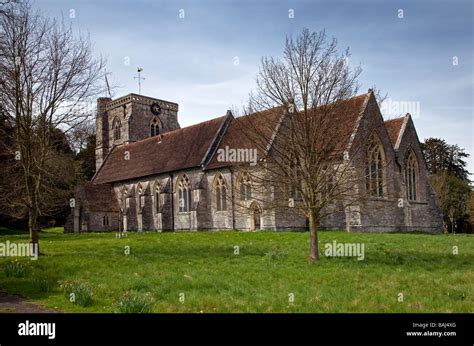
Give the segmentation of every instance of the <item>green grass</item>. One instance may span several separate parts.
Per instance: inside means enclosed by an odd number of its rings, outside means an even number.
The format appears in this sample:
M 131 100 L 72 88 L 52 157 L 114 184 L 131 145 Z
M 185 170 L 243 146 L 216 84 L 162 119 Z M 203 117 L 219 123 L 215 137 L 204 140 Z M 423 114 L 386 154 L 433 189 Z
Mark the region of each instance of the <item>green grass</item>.
M 116 312 L 121 299 L 129 293 L 146 296 L 151 300 L 154 312 L 429 312 L 474 312 L 474 235 L 455 235 L 350 233 L 334 231 L 319 232 L 321 252 L 326 242 L 365 243 L 365 260 L 359 261 L 355 258 L 328 258 L 323 256 L 318 263 L 308 265 L 309 234 L 304 232 L 261 232 L 251 233 L 234 231 L 187 233 L 129 233 L 128 238 L 116 239 L 114 233 L 62 234 L 58 231 L 41 233 L 41 252 L 45 254 L 36 261 L 20 259 L 27 267 L 24 277 L 6 276 L 5 267 L 12 259 L 0 257 L 0 290 L 24 295 L 29 301 L 67 312 Z M 59 285 L 67 280 L 85 284 L 92 288 L 92 304 L 84 307 L 69 300 Z M 18 242 L 27 241 L 27 235 L 0 235 L 0 243 L 8 240 Z M 459 255 L 452 255 L 452 246 L 459 246 Z M 124 255 L 124 246 L 130 246 L 131 255 Z M 404 302 L 398 302 L 398 293 L 404 293 Z M 239 255 L 234 255 L 234 246 L 239 246 Z M 289 294 L 294 294 L 294 303 L 289 303 Z M 184 294 L 184 302 L 180 302 L 180 294 Z
M 42 233 L 53 233 L 60 234 L 64 233 L 64 228 L 62 227 L 49 227 L 51 228 L 46 228 L 41 230 Z

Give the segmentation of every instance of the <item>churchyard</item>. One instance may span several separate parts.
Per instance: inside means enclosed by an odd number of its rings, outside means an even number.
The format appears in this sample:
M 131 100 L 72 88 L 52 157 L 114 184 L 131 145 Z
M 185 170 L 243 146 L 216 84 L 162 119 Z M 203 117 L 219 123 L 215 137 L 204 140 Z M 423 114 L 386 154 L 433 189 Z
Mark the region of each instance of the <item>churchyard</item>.
M 0 257 L 0 291 L 21 295 L 29 303 L 37 304 L 46 309 L 67 312 L 184 312 L 199 313 L 252 312 L 314 313 L 373 312 L 474 312 L 474 236 L 462 234 L 380 233 L 350 233 L 342 231 L 321 231 L 319 235 L 320 262 L 308 264 L 309 232 L 252 232 L 224 231 L 220 232 L 128 233 L 126 237 L 118 238 L 115 233 L 62 234 L 62 228 L 43 230 L 40 234 L 40 247 L 42 255 L 36 260 L 23 257 Z M 0 243 L 28 243 L 28 234 L 13 234 L 2 228 L 0 232 Z M 340 244 L 352 244 L 356 253 L 346 256 L 350 246 L 338 248 Z

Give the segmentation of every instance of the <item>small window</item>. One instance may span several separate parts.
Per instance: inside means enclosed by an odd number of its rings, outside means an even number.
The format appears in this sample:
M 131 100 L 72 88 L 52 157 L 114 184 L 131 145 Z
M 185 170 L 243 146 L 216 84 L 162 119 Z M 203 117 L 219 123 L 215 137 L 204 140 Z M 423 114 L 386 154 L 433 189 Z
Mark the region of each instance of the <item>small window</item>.
M 121 207 L 122 211 L 125 211 L 126 208 L 129 208 L 128 197 L 128 192 L 126 188 L 124 186 L 121 191 Z
M 103 226 L 109 226 L 109 220 L 108 215 L 104 215 L 106 216 L 103 216 Z
M 160 123 L 158 118 L 155 118 L 151 121 L 150 126 L 150 135 L 151 137 L 156 136 L 160 134 Z
M 138 193 L 138 206 L 139 208 L 143 208 L 145 204 L 145 198 L 144 191 L 141 185 L 139 184 L 137 191 Z
M 161 189 L 160 184 L 157 182 L 155 185 L 155 211 L 156 213 L 160 213 L 161 205 L 161 196 L 160 198 Z
M 300 186 L 301 179 L 299 178 L 300 174 L 299 162 L 300 162 L 298 158 L 289 159 L 288 168 L 288 177 L 289 175 L 288 187 L 289 197 L 294 200 L 302 200 L 301 193 L 301 184 Z
M 331 174 L 330 176 L 329 174 L 327 182 L 326 189 L 327 194 L 331 194 L 334 188 L 334 178 Z
M 294 186 L 295 185 L 290 185 L 289 188 L 289 192 L 290 198 L 292 198 L 294 200 L 301 200 L 301 193 L 299 188 Z
M 116 117 L 113 121 L 112 130 L 113 128 L 113 136 L 114 140 L 119 140 L 121 137 L 121 123 L 119 119 L 117 118 Z
M 217 211 L 224 211 L 227 209 L 226 206 L 226 200 L 227 196 L 226 195 L 227 189 L 225 180 L 222 175 L 219 174 L 216 178 L 215 183 L 216 206 Z

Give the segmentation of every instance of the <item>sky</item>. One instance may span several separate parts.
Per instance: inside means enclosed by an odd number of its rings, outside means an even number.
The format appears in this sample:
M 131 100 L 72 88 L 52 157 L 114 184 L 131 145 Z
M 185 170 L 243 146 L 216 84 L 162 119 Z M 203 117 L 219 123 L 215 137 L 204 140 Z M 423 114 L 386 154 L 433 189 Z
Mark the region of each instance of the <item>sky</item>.
M 351 55 L 349 64 L 362 67 L 360 94 L 375 85 L 389 96 L 382 108 L 384 118 L 388 119 L 411 113 L 421 142 L 428 137 L 444 138 L 449 144 L 457 144 L 469 153 L 474 155 L 473 73 L 474 23 L 473 0 L 391 0 L 273 1 L 239 0 L 167 1 L 151 0 L 36 0 L 33 4 L 48 16 L 63 18 L 78 33 L 89 35 L 96 55 L 106 58 L 110 83 L 116 86 L 113 96 L 118 97 L 134 92 L 138 94 L 137 67 L 143 68 L 141 94 L 179 103 L 178 119 L 182 127 L 224 115 L 227 109 L 240 108 L 246 101 L 249 93 L 255 86 L 255 79 L 262 56 L 281 56 L 286 35 L 299 35 L 303 27 L 313 31 L 326 30 L 328 36 L 337 38 L 340 50 L 350 47 Z M 470 157 L 468 164 L 469 171 L 474 173 L 474 157 Z

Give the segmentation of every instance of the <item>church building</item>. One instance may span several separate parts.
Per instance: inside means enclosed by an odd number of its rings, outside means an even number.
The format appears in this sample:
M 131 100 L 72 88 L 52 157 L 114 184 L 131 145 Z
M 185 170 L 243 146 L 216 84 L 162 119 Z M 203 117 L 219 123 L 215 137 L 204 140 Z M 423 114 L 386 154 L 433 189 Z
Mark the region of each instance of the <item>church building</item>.
M 127 231 L 236 230 L 292 230 L 307 228 L 307 219 L 297 213 L 279 213 L 263 203 L 253 188 L 251 175 L 239 165 L 217 159 L 219 149 L 245 147 L 243 137 L 239 132 L 239 124 L 245 123 L 251 115 L 236 117 L 229 111 L 222 116 L 181 129 L 178 120 L 178 104 L 137 94 L 130 94 L 117 99 L 101 98 L 97 99 L 96 134 L 96 172 L 91 182 L 77 187 L 74 198 L 75 202 L 65 227 L 66 232 Z M 380 188 L 363 205 L 340 209 L 320 221 L 321 228 L 361 231 L 419 231 L 438 232 L 442 230 L 442 215 L 435 203 L 435 196 L 430 184 L 426 165 L 412 118 L 409 114 L 395 119 L 384 121 L 373 92 L 369 91 L 345 101 L 351 111 L 345 119 L 354 137 L 370 124 L 376 129 L 371 138 L 366 138 L 362 165 L 368 165 Z M 278 124 L 283 115 L 282 110 L 274 109 L 266 113 L 264 121 L 278 136 Z

